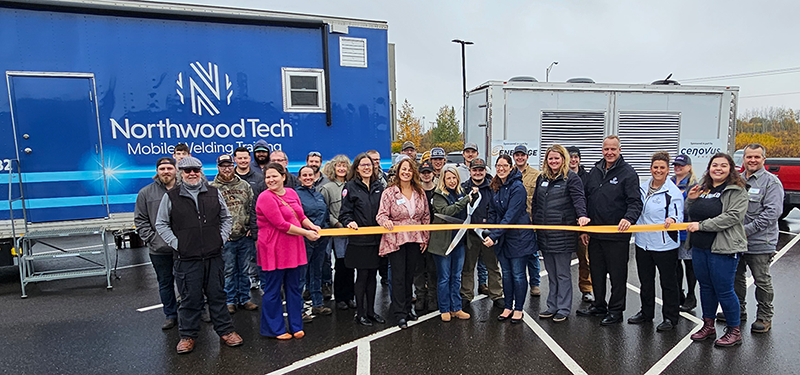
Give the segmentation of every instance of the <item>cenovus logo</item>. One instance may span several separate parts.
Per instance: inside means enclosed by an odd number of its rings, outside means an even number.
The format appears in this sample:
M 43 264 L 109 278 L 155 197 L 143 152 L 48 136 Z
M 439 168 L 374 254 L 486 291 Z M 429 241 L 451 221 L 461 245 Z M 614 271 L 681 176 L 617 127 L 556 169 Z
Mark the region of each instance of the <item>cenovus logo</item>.
M 220 79 L 219 66 L 210 62 L 205 66 L 201 65 L 200 62 L 194 62 L 190 64 L 191 71 L 186 76 L 186 82 L 184 82 L 184 77 L 182 72 L 178 74 L 176 91 L 180 99 L 181 103 L 185 104 L 185 91 L 189 91 L 189 100 L 191 104 L 191 109 L 194 114 L 200 115 L 207 113 L 213 116 L 220 114 L 219 106 L 223 104 L 230 105 L 231 99 L 233 93 L 232 84 L 228 74 L 224 74 L 224 85 Z M 212 97 L 217 100 L 211 100 Z

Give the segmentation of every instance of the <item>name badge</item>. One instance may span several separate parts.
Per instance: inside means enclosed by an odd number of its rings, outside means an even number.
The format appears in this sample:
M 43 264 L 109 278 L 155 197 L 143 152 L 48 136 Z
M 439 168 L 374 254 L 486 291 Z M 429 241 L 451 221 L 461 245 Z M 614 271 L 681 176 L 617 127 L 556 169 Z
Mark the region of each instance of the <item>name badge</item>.
M 402 205 L 406 203 L 406 199 L 402 198 L 396 201 L 396 202 L 398 205 Z
M 547 187 L 549 184 L 549 182 L 547 181 L 543 181 L 541 184 L 542 187 Z
M 760 189 L 759 188 L 751 187 L 749 190 L 749 194 L 758 194 L 760 193 Z

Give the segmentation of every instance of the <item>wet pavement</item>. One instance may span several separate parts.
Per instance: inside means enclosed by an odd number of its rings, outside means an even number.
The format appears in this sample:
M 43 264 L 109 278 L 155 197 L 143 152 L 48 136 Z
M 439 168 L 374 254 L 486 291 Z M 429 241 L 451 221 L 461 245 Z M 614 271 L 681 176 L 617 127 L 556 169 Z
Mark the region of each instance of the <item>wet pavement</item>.
M 750 334 L 749 327 L 755 316 L 754 286 L 748 288 L 748 321 L 743 324 L 743 345 L 734 348 L 716 349 L 711 341 L 694 343 L 687 337 L 698 328 L 700 308 L 682 317 L 675 330 L 658 334 L 654 327 L 662 320 L 658 305 L 654 323 L 641 325 L 620 324 L 609 327 L 599 327 L 600 318 L 577 317 L 573 311 L 585 305 L 581 303 L 576 280 L 572 315 L 562 324 L 538 319 L 539 310 L 544 308 L 547 291 L 546 276 L 542 278 L 542 297 L 527 299 L 523 324 L 496 321 L 499 312 L 486 297 L 475 301 L 466 310 L 474 314 L 469 321 L 441 322 L 437 313 L 427 314 L 404 331 L 390 325 L 360 326 L 353 323 L 353 310 L 335 310 L 332 316 L 317 317 L 304 327 L 305 339 L 280 341 L 259 336 L 260 311 L 239 311 L 233 315 L 234 325 L 246 342 L 239 348 L 224 347 L 210 325 L 204 323 L 194 352 L 183 356 L 174 352 L 179 338 L 177 328 L 162 332 L 163 312 L 153 306 L 160 303 L 154 274 L 146 249 L 118 250 L 119 279 L 113 280 L 114 289 L 106 290 L 104 277 L 43 282 L 28 285 L 29 298 L 21 300 L 18 268 L 0 268 L 0 304 L 3 316 L 0 320 L 0 372 L 20 374 L 216 374 L 226 372 L 241 374 L 287 373 L 296 374 L 340 374 L 363 373 L 386 374 L 460 373 L 547 374 L 637 374 L 652 373 L 679 374 L 779 374 L 800 372 L 800 322 L 791 313 L 800 307 L 796 285 L 800 264 L 800 236 L 800 211 L 795 211 L 782 223 L 779 249 L 788 249 L 772 267 L 776 313 L 770 333 Z M 634 257 L 631 252 L 625 319 L 636 313 L 640 307 Z M 377 313 L 388 316 L 388 291 L 378 284 Z M 66 247 L 87 245 L 75 240 L 63 242 Z M 254 303 L 261 304 L 260 292 L 253 290 Z M 724 325 L 717 323 L 717 331 L 721 336 Z M 573 266 L 573 279 L 577 280 L 577 265 Z M 65 263 L 80 261 L 66 258 Z

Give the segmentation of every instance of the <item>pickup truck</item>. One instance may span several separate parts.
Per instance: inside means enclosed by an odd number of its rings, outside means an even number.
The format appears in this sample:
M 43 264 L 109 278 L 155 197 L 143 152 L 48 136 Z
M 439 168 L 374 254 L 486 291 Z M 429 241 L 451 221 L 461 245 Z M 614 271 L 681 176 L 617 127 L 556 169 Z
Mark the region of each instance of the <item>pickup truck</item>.
M 776 175 L 782 183 L 785 193 L 783 210 L 781 219 L 788 215 L 795 207 L 800 207 L 800 158 L 767 158 L 765 162 L 765 168 L 770 172 Z

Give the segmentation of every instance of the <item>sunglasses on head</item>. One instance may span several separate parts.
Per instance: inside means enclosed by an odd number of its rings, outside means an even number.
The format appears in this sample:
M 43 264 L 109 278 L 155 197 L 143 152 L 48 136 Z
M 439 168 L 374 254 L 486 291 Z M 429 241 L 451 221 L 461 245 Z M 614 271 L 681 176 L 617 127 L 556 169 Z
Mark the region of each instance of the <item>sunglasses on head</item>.
M 310 152 L 309 153 L 307 156 L 312 156 L 321 157 L 321 153 L 314 151 Z
M 181 169 L 186 173 L 193 173 L 198 174 L 201 172 L 201 168 L 195 167 L 188 167 Z

